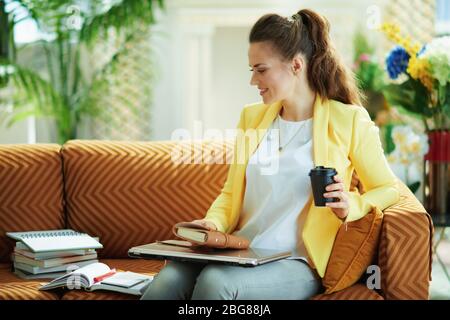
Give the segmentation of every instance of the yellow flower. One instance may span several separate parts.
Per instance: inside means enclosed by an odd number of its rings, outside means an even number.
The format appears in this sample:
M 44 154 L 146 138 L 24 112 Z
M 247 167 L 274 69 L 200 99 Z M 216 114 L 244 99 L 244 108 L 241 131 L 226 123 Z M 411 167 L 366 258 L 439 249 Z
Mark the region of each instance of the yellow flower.
M 383 32 L 388 33 L 396 34 L 400 32 L 400 29 L 398 25 L 391 23 L 386 23 L 388 22 L 381 24 L 380 28 Z
M 408 36 L 403 38 L 400 34 L 400 29 L 398 25 L 390 23 L 383 23 L 380 28 L 382 32 L 384 32 L 388 38 L 389 39 L 394 42 L 402 46 L 408 53 L 411 57 L 416 56 L 420 49 L 420 44 L 416 43 L 412 43 L 412 39 Z
M 425 59 L 421 59 L 414 56 L 412 56 L 409 61 L 408 68 L 407 66 L 407 71 L 411 76 L 414 79 L 420 79 L 420 80 L 425 87 L 430 91 L 432 91 L 433 87 L 433 80 L 429 72 L 430 68 L 429 62 Z
M 383 23 L 380 28 L 386 35 L 390 40 L 402 46 L 407 52 L 410 56 L 409 63 L 407 69 L 408 74 L 410 74 L 413 79 L 419 79 L 422 83 L 429 91 L 433 91 L 433 79 L 430 73 L 430 66 L 427 60 L 418 58 L 417 59 L 417 55 L 421 47 L 419 43 L 412 43 L 410 36 L 404 37 L 400 36 L 400 29 L 398 25 L 391 23 Z

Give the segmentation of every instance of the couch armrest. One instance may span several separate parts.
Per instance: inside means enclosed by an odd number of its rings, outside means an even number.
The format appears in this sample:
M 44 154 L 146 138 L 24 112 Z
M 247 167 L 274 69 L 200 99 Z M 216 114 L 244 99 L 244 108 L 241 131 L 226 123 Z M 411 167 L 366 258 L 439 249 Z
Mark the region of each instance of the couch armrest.
M 385 299 L 428 299 L 431 276 L 432 254 L 433 224 L 430 216 L 405 184 L 398 179 L 398 185 L 400 193 L 400 199 L 398 203 L 384 210 L 384 216 L 380 239 L 378 261 L 381 272 L 381 288 Z

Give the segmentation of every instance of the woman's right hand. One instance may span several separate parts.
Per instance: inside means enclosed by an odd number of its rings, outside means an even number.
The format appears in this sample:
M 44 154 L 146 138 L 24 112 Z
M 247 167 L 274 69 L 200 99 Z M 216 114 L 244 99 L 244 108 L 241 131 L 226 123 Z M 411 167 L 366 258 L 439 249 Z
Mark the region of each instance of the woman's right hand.
M 200 220 L 194 220 L 190 222 L 194 223 L 199 224 L 212 230 L 217 230 L 217 228 L 215 224 L 213 222 L 202 219 L 198 219 Z

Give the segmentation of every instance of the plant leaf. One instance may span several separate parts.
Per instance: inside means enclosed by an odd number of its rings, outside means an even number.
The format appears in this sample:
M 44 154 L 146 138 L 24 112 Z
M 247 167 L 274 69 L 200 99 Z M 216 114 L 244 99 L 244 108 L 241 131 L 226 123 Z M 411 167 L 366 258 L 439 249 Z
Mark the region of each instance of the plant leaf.
M 31 110 L 34 110 L 34 115 L 46 115 L 50 116 L 55 114 L 57 110 L 62 104 L 62 100 L 60 96 L 49 82 L 43 79 L 36 73 L 28 69 L 23 68 L 16 64 L 4 60 L 0 62 L 0 66 L 9 66 L 14 68 L 14 70 L 9 76 L 13 83 L 16 99 L 15 97 L 14 110 L 19 113 L 24 108 L 28 108 L 26 112 L 30 115 Z M 13 117 L 14 121 L 12 122 L 20 121 L 18 119 L 22 119 L 22 116 L 18 117 Z
M 160 7 L 163 8 L 162 1 L 160 0 L 140 0 L 126 1 L 124 0 L 112 6 L 106 12 L 95 15 L 83 24 L 80 34 L 80 40 L 90 45 L 100 32 L 107 37 L 107 32 L 110 27 L 114 27 L 117 32 L 119 33 L 123 30 L 129 29 L 143 23 L 148 24 L 154 23 L 154 13 L 153 2 L 157 2 Z
M 390 84 L 385 86 L 383 90 L 387 100 L 391 105 L 403 107 L 406 110 L 413 114 L 417 117 L 432 117 L 432 112 L 428 105 L 429 98 L 428 100 L 429 95 L 426 88 L 416 80 L 410 78 L 406 81 L 401 84 Z
M 6 125 L 7 127 L 8 128 L 12 126 L 15 123 L 23 120 L 26 119 L 31 116 L 40 117 L 45 115 L 37 109 L 33 108 L 32 109 L 28 109 L 24 111 L 14 113 L 9 119 Z

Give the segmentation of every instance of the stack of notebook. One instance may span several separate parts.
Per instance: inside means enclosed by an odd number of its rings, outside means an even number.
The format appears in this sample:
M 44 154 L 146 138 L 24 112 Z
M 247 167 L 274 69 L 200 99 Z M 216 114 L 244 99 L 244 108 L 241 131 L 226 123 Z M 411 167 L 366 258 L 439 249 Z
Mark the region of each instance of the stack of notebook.
M 87 265 L 98 262 L 96 249 L 104 247 L 96 239 L 86 234 L 77 232 L 73 230 L 53 230 L 49 231 L 11 232 L 6 235 L 17 240 L 12 257 L 15 274 L 22 278 L 28 279 L 43 278 L 56 278 Z

